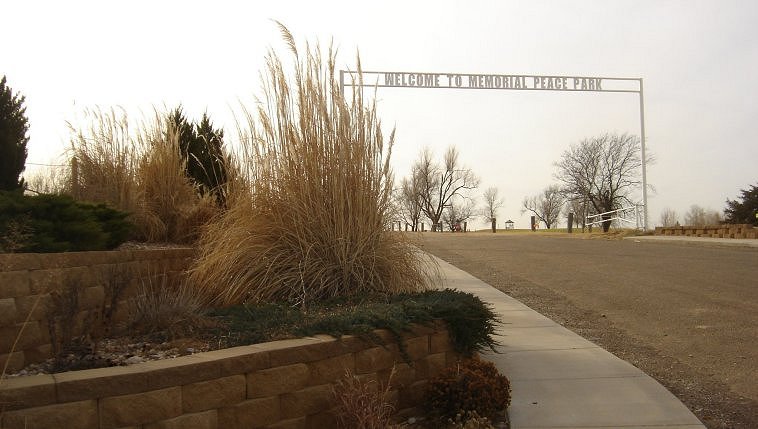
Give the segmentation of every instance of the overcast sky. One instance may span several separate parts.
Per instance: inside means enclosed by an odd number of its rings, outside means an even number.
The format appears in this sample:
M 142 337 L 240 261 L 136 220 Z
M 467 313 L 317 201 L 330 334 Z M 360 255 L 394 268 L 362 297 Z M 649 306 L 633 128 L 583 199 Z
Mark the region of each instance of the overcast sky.
M 239 111 L 239 102 L 250 105 L 260 86 L 259 75 L 269 46 L 285 55 L 285 47 L 271 18 L 285 23 L 299 41 L 333 41 L 339 48 L 338 66 L 354 70 L 357 48 L 365 70 L 544 75 L 629 77 L 644 79 L 646 146 L 656 160 L 648 169 L 650 226 L 658 223 L 661 209 L 669 206 L 683 216 L 691 204 L 721 211 L 726 198 L 736 199 L 740 190 L 758 182 L 758 25 L 758 1 L 741 1 L 376 1 L 240 2 L 226 1 L 79 1 L 49 2 L 12 0 L 4 3 L 0 39 L 0 75 L 6 74 L 9 86 L 25 95 L 30 128 L 29 163 L 53 163 L 69 141 L 66 120 L 75 120 L 85 108 L 121 106 L 131 112 L 182 103 L 190 117 L 198 118 L 205 111 L 233 137 L 236 133 L 231 111 Z M 448 145 L 456 145 L 462 153 L 462 161 L 482 178 L 482 189 L 496 185 L 506 201 L 499 220 L 514 219 L 517 228 L 528 228 L 528 216 L 519 214 L 522 200 L 555 182 L 555 163 L 571 143 L 607 132 L 640 134 L 639 99 L 637 94 L 382 88 L 377 94 L 380 117 L 386 125 L 398 129 L 393 161 L 396 177 L 407 175 L 411 164 L 425 145 L 440 157 Z

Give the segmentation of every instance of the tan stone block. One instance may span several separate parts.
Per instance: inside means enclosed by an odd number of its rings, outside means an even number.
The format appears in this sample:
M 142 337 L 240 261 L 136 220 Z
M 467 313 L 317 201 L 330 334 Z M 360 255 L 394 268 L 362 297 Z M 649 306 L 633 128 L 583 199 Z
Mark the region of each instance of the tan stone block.
M 64 428 L 98 429 L 97 400 L 84 401 L 50 405 L 5 412 L 2 417 L 3 429 L 31 429 Z
M 446 329 L 445 331 L 440 331 L 430 336 L 430 353 L 433 354 L 447 351 L 451 349 L 451 345 L 449 333 Z
M 26 360 L 25 353 L 22 351 L 15 351 L 12 353 L 0 354 L 0 368 L 6 368 L 7 372 L 12 373 L 20 370 L 24 368 Z
M 6 410 L 11 409 L 35 407 L 52 404 L 56 403 L 56 391 L 53 376 L 44 374 L 46 375 L 37 375 L 4 379 L 0 384 L 0 401 Z
M 258 428 L 273 424 L 280 420 L 280 402 L 279 397 L 262 398 L 247 400 L 229 407 L 220 408 L 218 411 L 218 427 L 226 429 L 245 429 Z
M 116 324 L 126 322 L 129 318 L 129 301 L 125 299 L 118 301 L 115 309 L 112 315 L 112 322 Z
M 48 330 L 46 326 L 42 327 L 38 321 L 32 321 L 25 323 L 17 323 L 13 325 L 0 328 L 0 353 L 8 353 L 18 337 L 18 341 L 16 345 L 16 350 L 19 351 L 34 348 L 50 342 Z
M 308 365 L 303 364 L 290 365 L 262 370 L 247 374 L 247 394 L 248 398 L 260 398 L 294 391 L 307 386 L 310 378 L 310 371 Z
M 378 373 L 378 380 L 385 385 L 389 382 L 394 387 L 401 387 L 409 385 L 418 380 L 415 368 L 406 363 L 398 363 L 393 368 L 382 370 Z M 392 378 L 390 380 L 390 374 L 392 374 Z
M 391 368 L 395 363 L 402 362 L 398 350 L 397 344 L 391 344 L 385 347 L 380 346 L 374 347 L 361 351 L 355 352 L 355 370 L 357 374 L 373 372 L 384 369 Z
M 14 324 L 17 322 L 16 299 L 12 298 L 7 298 L 3 299 L 0 299 L 0 326 L 5 326 Z
M 175 418 L 154 423 L 144 425 L 143 429 L 218 429 L 218 419 L 217 410 L 213 409 L 205 412 L 188 414 L 184 414 Z
M 6 354 L 10 352 L 13 347 L 16 338 L 20 332 L 20 324 L 15 324 L 8 326 L 0 327 L 0 354 Z
M 57 384 L 57 398 L 59 402 L 66 402 L 94 398 L 100 398 L 138 393 L 148 391 L 148 373 L 139 369 L 137 365 L 116 367 L 101 368 L 79 371 L 74 371 L 55 374 L 53 376 Z
M 0 298 L 13 298 L 21 296 L 26 296 L 31 294 L 30 285 L 30 271 L 0 271 Z
M 444 323 L 434 322 L 422 324 L 415 324 L 410 327 L 409 332 L 410 333 L 409 337 L 413 337 L 428 336 L 437 332 L 441 329 L 444 329 L 445 327 Z
M 44 269 L 69 268 L 78 266 L 78 262 L 83 261 L 82 252 L 67 252 L 63 253 L 46 253 L 41 259 L 41 268 Z
M 314 362 L 308 364 L 310 371 L 310 385 L 316 385 L 332 383 L 344 376 L 347 371 L 354 372 L 355 366 L 354 356 L 351 354 L 344 354 L 346 355 L 337 356 Z
M 399 402 L 399 390 L 391 390 L 386 393 L 386 395 L 384 398 L 385 401 L 396 409 Z
M 353 335 L 346 335 L 336 339 L 327 335 L 316 335 L 315 338 L 322 338 L 326 340 L 334 339 L 334 343 L 333 348 L 335 352 L 333 356 L 360 351 L 377 345 L 369 339 Z
M 411 338 L 405 340 L 405 347 L 408 358 L 412 361 L 420 359 L 428 355 L 430 351 L 430 343 L 428 335 L 424 335 L 419 337 Z
M 328 385 L 313 386 L 293 392 L 280 395 L 280 402 L 282 418 L 288 419 L 306 416 L 319 413 L 328 410 L 333 406 L 335 402 L 332 391 L 332 385 Z
M 289 365 L 295 363 L 307 363 L 324 359 L 335 355 L 335 351 L 338 346 L 334 340 L 328 340 L 312 337 L 298 339 L 284 340 L 260 344 L 258 346 L 268 350 L 269 354 L 269 359 L 271 367 L 275 367 Z
M 314 429 L 333 428 L 338 427 L 335 415 L 331 410 L 326 410 L 316 414 L 308 415 L 306 418 L 306 429 Z
M 31 271 L 29 277 L 29 282 L 30 290 L 32 294 L 42 294 L 59 289 L 62 285 L 66 276 L 65 270 L 61 269 L 45 269 L 43 270 L 39 270 Z
M 220 378 L 220 372 L 218 361 L 210 357 L 204 353 L 184 356 L 170 359 L 146 362 L 134 366 L 141 371 L 146 373 L 148 377 L 148 389 L 155 390 L 167 387 L 177 386 Z
M 0 271 L 35 270 L 41 268 L 41 257 L 44 255 L 29 253 L 5 253 L 0 255 Z
M 435 353 L 415 362 L 417 379 L 429 379 L 434 377 L 437 375 L 448 365 L 446 353 Z
M 220 376 L 243 374 L 269 368 L 269 356 L 268 352 L 254 345 L 217 350 L 204 353 L 205 356 L 218 362 L 220 372 Z
M 241 374 L 202 382 L 194 383 L 182 386 L 182 408 L 184 412 L 195 412 L 208 410 L 222 407 L 241 402 L 246 399 L 246 377 Z
M 416 382 L 405 388 L 399 389 L 398 406 L 400 408 L 409 408 L 419 406 L 423 403 L 425 393 L 428 382 L 426 380 L 422 380 Z
M 170 388 L 134 394 L 102 398 L 99 402 L 100 423 L 102 428 L 116 428 L 124 426 L 144 424 L 170 419 L 181 415 L 182 410 L 181 387 Z
M 163 259 L 169 259 L 173 257 L 174 253 L 173 249 L 142 249 L 138 250 L 134 250 L 132 255 L 134 261 L 159 261 Z
M 268 426 L 267 429 L 305 429 L 306 427 L 307 421 L 306 417 L 299 418 L 283 420 L 277 423 Z M 331 426 L 321 426 L 322 428 Z
M 36 363 L 41 362 L 53 356 L 52 348 L 52 344 L 46 344 L 33 348 L 24 350 L 24 355 L 26 364 L 32 363 Z
M 16 322 L 24 322 L 29 316 L 29 320 L 41 320 L 47 318 L 48 311 L 49 307 L 52 303 L 52 299 L 49 293 L 34 295 L 14 298 L 17 311 L 16 316 Z
M 369 385 L 374 390 L 378 389 L 379 385 L 379 377 L 378 373 L 374 372 L 373 373 L 369 373 L 357 375 L 353 376 L 358 379 L 359 382 L 365 385 Z
M 103 286 L 96 286 L 92 287 L 87 287 L 80 289 L 79 294 L 79 309 L 97 309 L 102 307 L 104 303 L 105 297 L 105 292 Z

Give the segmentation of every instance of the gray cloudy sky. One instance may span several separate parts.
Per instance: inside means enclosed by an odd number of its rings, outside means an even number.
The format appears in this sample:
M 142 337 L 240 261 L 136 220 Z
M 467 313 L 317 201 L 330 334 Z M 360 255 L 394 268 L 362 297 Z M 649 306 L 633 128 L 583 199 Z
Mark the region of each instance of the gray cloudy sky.
M 325 45 L 331 38 L 340 49 L 339 66 L 354 69 L 356 47 L 366 70 L 544 75 L 640 77 L 644 79 L 647 148 L 657 161 L 648 167 L 648 182 L 656 188 L 649 195 L 650 226 L 655 225 L 664 206 L 684 214 L 692 203 L 721 211 L 725 198 L 736 198 L 740 189 L 758 182 L 758 125 L 758 25 L 758 1 L 444 1 L 426 2 L 392 1 L 244 2 L 222 1 L 79 1 L 51 2 L 11 0 L 4 5 L 0 39 L 0 74 L 7 75 L 9 85 L 24 94 L 31 126 L 28 163 L 49 163 L 63 150 L 69 135 L 64 121 L 75 120 L 85 108 L 121 106 L 128 110 L 150 112 L 153 107 L 182 105 L 195 118 L 207 110 L 218 125 L 226 126 L 228 136 L 235 136 L 232 114 L 241 101 L 249 106 L 260 87 L 259 73 L 268 47 L 285 52 L 273 18 L 285 23 L 299 41 L 319 39 Z M 494 91 L 388 88 L 378 90 L 379 112 L 385 124 L 398 128 L 393 160 L 397 176 L 406 175 L 422 147 L 429 146 L 440 156 L 451 143 L 461 149 L 463 162 L 482 178 L 482 188 L 497 186 L 506 200 L 499 219 L 512 218 L 518 227 L 528 227 L 527 215 L 520 215 L 521 200 L 554 182 L 554 163 L 571 143 L 609 131 L 639 134 L 639 106 L 637 94 Z

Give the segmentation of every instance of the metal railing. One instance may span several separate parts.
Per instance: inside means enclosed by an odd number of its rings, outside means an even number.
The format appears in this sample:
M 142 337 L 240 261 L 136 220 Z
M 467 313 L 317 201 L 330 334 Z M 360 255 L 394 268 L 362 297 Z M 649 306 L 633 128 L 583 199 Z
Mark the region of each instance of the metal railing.
M 620 221 L 629 224 L 634 224 L 637 229 L 644 229 L 644 221 L 640 209 L 644 205 L 638 204 L 603 213 L 590 215 L 587 216 L 587 225 L 590 226 L 604 223 L 605 222 Z M 607 215 L 612 215 L 608 218 L 602 218 Z

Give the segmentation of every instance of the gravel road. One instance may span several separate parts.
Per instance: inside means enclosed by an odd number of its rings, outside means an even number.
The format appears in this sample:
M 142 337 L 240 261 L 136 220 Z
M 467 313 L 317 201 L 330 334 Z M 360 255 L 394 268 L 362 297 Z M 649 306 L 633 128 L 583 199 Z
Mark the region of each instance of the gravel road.
M 758 248 L 726 247 L 680 243 L 638 242 L 630 240 L 580 239 L 581 235 L 550 235 L 539 233 L 422 233 L 420 237 L 420 247 L 483 280 L 635 365 L 658 380 L 681 400 L 710 428 L 758 428 Z

